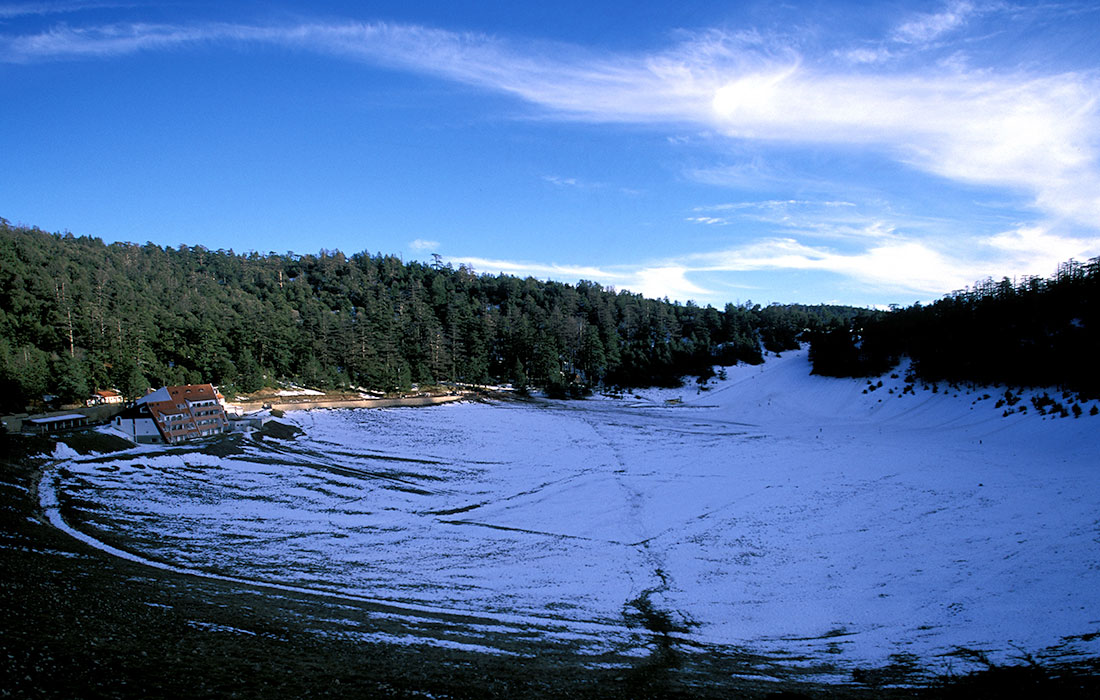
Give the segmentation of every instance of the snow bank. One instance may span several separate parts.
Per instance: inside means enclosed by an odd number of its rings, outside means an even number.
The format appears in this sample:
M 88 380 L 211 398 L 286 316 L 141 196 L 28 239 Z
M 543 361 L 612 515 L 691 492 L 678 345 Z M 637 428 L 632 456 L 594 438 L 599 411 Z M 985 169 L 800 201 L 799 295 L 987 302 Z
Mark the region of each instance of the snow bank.
M 53 451 L 50 456 L 51 459 L 58 460 L 67 460 L 76 459 L 80 457 L 79 453 L 75 450 L 62 442 L 57 442 Z
M 290 389 L 282 389 L 274 392 L 274 395 L 282 397 L 305 396 L 323 396 L 324 392 L 319 390 L 300 388 L 294 388 Z

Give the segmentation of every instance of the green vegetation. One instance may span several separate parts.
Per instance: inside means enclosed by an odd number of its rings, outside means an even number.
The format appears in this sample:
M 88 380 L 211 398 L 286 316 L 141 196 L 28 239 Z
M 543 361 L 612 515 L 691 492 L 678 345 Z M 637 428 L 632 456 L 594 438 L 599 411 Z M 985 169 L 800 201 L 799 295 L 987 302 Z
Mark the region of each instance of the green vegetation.
M 1029 277 L 1019 281 L 986 279 L 965 290 L 957 291 L 930 305 L 919 304 L 889 312 L 863 312 L 812 335 L 811 352 L 815 373 L 833 376 L 876 376 L 894 365 L 903 354 L 912 358 L 916 375 L 923 380 L 1040 387 L 1058 387 L 1078 394 L 1083 398 L 1100 398 L 1100 373 L 1097 362 L 1100 357 L 1100 257 L 1085 263 L 1071 261 L 1061 264 L 1053 278 Z M 1052 411 L 1065 412 L 1064 407 L 1051 405 Z
M 18 410 L 50 393 L 63 402 L 83 399 L 92 389 L 114 387 L 132 398 L 150 386 L 209 381 L 236 391 L 253 391 L 278 378 L 322 388 L 358 386 L 381 390 L 407 390 L 412 384 L 509 382 L 562 394 L 582 392 L 593 386 L 677 385 L 683 375 L 710 375 L 713 364 L 760 363 L 763 350 L 778 352 L 796 347 L 803 330 L 845 324 L 858 313 L 850 307 L 730 304 L 723 309 L 655 300 L 581 280 L 577 285 L 479 274 L 465 267 L 402 261 L 392 255 L 323 251 L 316 255 L 240 253 L 196 247 L 165 248 L 43 232 L 0 220 L 0 410 Z
M 890 369 L 903 354 L 913 358 L 915 374 L 923 380 L 1028 386 L 1058 386 L 1086 397 L 1100 397 L 1100 318 L 1100 259 L 1062 264 L 1053 279 L 985 280 L 933 303 L 885 312 L 839 306 L 727 304 L 724 309 L 651 299 L 584 280 L 575 285 L 477 273 L 466 267 L 403 261 L 391 255 L 324 251 L 314 255 L 239 253 L 195 247 L 166 248 L 44 232 L 0 220 L 0 411 L 17 411 L 53 395 L 59 403 L 83 400 L 93 389 L 114 387 L 133 398 L 150 386 L 207 381 L 246 393 L 283 378 L 330 390 L 354 385 L 384 391 L 408 390 L 413 384 L 510 382 L 519 387 L 538 386 L 558 396 L 585 392 L 594 387 L 674 386 L 687 374 L 709 379 L 713 366 L 760 362 L 764 351 L 783 352 L 810 338 L 814 373 L 832 376 L 876 376 Z

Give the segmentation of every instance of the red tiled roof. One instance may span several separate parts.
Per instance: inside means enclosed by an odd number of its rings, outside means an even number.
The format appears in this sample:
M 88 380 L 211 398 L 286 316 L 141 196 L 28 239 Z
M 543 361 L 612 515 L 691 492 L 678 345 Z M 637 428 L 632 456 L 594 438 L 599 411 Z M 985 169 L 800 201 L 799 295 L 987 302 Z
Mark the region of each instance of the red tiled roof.
M 166 387 L 170 395 L 174 398 L 183 398 L 190 401 L 201 400 L 216 399 L 216 392 L 211 384 L 200 384 L 198 385 L 182 385 Z

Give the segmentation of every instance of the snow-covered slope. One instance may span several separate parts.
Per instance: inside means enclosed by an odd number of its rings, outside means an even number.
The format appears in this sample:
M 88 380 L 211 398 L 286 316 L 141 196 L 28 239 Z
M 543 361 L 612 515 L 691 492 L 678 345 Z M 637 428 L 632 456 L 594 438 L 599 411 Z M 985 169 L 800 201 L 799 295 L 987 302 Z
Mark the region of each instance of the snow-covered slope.
M 132 551 L 203 571 L 473 613 L 519 625 L 531 635 L 576 644 L 579 654 L 652 649 L 655 637 L 643 624 L 642 607 L 673 622 L 677 645 L 748 651 L 788 664 L 828 663 L 840 669 L 911 657 L 933 672 L 965 668 L 965 659 L 943 656 L 979 650 L 995 661 L 1011 660 L 1023 650 L 1038 657 L 1100 654 L 1100 418 L 1003 417 L 993 389 L 905 392 L 904 367 L 870 391 L 867 381 L 813 377 L 803 350 L 769 358 L 764 367 L 736 366 L 711 390 L 650 391 L 616 400 L 455 405 L 430 409 L 317 411 L 289 414 L 307 433 L 300 441 L 227 458 L 177 452 L 71 463 L 58 488 L 81 497 L 75 505 L 82 530 L 124 542 Z
M 686 405 L 717 408 L 729 414 L 762 424 L 791 424 L 798 418 L 819 422 L 862 422 L 870 420 L 910 427 L 971 426 L 982 424 L 995 431 L 1031 422 L 1044 419 L 1029 406 L 1029 398 L 1047 393 L 1068 404 L 1059 391 L 1036 389 L 1009 389 L 1021 399 L 1012 415 L 1004 417 L 1005 407 L 995 405 L 1004 395 L 1005 387 L 952 386 L 944 382 L 934 385 L 908 379 L 909 363 L 907 358 L 893 370 L 873 379 L 841 379 L 812 375 L 806 348 L 766 357 L 765 364 L 756 366 L 743 364 L 725 369 L 727 380 L 712 379 L 703 391 L 689 381 L 683 388 L 641 390 L 633 396 L 655 403 L 679 400 Z M 1100 401 L 1081 401 L 1084 420 L 1093 406 L 1100 407 Z M 1030 416 L 1018 410 L 1028 405 Z M 1069 429 L 1070 434 L 1079 431 L 1078 427 Z M 911 384 L 913 388 L 907 393 L 904 388 Z

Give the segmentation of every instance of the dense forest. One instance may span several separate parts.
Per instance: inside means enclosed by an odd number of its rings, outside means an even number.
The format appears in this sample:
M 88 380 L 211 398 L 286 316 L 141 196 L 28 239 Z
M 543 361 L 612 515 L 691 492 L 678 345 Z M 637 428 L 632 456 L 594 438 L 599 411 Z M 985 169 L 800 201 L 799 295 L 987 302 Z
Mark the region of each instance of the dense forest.
M 912 358 L 915 375 L 924 380 L 1024 386 L 1057 386 L 1093 398 L 1100 397 L 1100 259 L 1062 264 L 1052 278 L 984 280 L 932 303 L 883 311 L 837 306 L 727 304 L 724 309 L 651 299 L 581 280 L 577 285 L 476 273 L 468 267 L 400 260 L 392 255 L 330 251 L 301 255 L 115 243 L 13 225 L 0 217 L 0 411 L 42 406 L 44 396 L 58 404 L 81 401 L 97 388 L 115 388 L 132 398 L 151 386 L 210 381 L 232 391 L 249 392 L 283 379 L 332 390 L 352 386 L 384 391 L 407 391 L 414 385 L 503 382 L 544 388 L 553 394 L 582 393 L 596 387 L 676 385 L 684 375 L 710 377 L 713 366 L 761 362 L 763 351 L 783 352 L 809 339 L 814 373 L 833 376 L 874 376 L 892 368 L 903 355 Z
M 649 299 L 582 280 L 576 285 L 480 274 L 466 267 L 403 261 L 392 255 L 327 251 L 305 255 L 209 250 L 201 246 L 168 248 L 49 233 L 0 220 L 0 411 L 20 410 L 53 395 L 55 403 L 80 401 L 96 388 L 115 388 L 134 398 L 150 386 L 210 381 L 230 391 L 249 392 L 283 378 L 322 388 L 356 387 L 403 392 L 415 384 L 510 382 L 520 387 L 539 386 L 555 393 L 581 392 L 593 387 L 676 385 L 682 375 L 708 376 L 714 365 L 761 362 L 762 352 L 794 349 L 803 331 L 848 326 L 858 309 L 830 306 L 728 304 L 724 309 Z
M 870 376 L 880 374 L 896 364 L 901 355 L 911 357 L 916 376 L 927 382 L 943 381 L 992 385 L 1057 387 L 1078 393 L 1085 398 L 1100 398 L 1100 257 L 1085 263 L 1071 261 L 1061 264 L 1052 278 L 1029 277 L 1015 281 L 1005 278 L 998 282 L 986 279 L 928 305 L 919 304 L 885 313 L 866 312 L 813 334 L 811 356 L 815 373 L 833 376 Z

